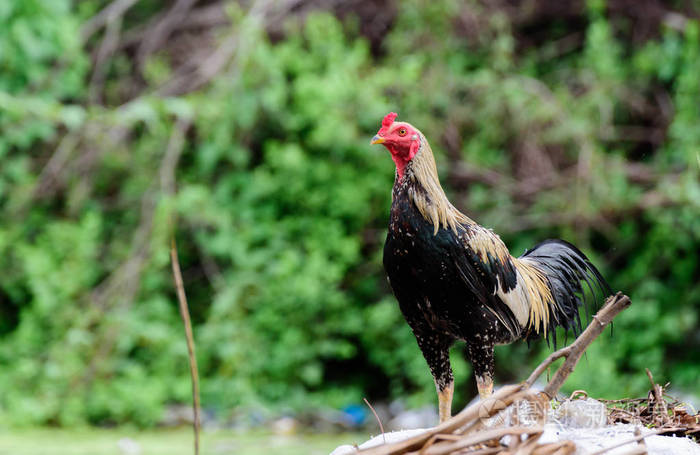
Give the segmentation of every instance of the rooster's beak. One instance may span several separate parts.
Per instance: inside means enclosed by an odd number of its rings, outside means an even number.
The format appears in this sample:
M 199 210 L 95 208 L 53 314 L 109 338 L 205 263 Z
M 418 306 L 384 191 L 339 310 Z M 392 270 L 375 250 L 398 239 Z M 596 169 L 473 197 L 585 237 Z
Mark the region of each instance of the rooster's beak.
M 382 144 L 385 142 L 385 138 L 382 137 L 378 135 L 375 135 L 372 139 L 369 145 Z

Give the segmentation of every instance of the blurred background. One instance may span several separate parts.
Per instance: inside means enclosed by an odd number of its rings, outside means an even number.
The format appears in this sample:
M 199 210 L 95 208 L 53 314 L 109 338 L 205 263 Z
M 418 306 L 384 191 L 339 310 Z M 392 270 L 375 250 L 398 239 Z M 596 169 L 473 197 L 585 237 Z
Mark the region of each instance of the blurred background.
M 559 237 L 577 244 L 598 265 L 614 289 L 630 294 L 633 304 L 589 350 L 563 391 L 583 389 L 596 398 L 645 396 L 649 386 L 644 367 L 679 397 L 698 403 L 700 394 L 700 1 L 493 1 L 145 0 L 7 0 L 0 3 L 0 435 L 0 444 L 26 454 L 42 437 L 61 442 L 53 427 L 67 431 L 65 451 L 85 438 L 109 438 L 92 427 L 118 427 L 159 440 L 153 429 L 187 423 L 191 392 L 186 346 L 169 264 L 169 236 L 175 231 L 195 331 L 205 426 L 254 432 L 301 433 L 310 426 L 316 434 L 377 426 L 361 400 L 366 397 L 388 421 L 413 410 L 419 425 L 432 422 L 436 397 L 429 371 L 386 283 L 380 257 L 388 220 L 394 166 L 385 150 L 367 145 L 388 111 L 424 131 L 436 154 L 442 181 L 453 203 L 480 223 L 498 232 L 516 256 L 544 238 Z M 522 380 L 550 349 L 542 342 L 498 348 L 496 385 Z M 470 401 L 477 391 L 460 345 L 452 353 L 457 383 L 455 410 Z M 189 453 L 189 433 L 185 429 L 168 439 L 170 453 Z M 210 451 L 248 453 L 236 438 Z M 125 446 L 105 445 L 105 453 L 129 453 L 129 441 L 155 451 L 148 443 L 128 440 Z M 342 439 L 317 441 L 319 453 L 328 453 Z

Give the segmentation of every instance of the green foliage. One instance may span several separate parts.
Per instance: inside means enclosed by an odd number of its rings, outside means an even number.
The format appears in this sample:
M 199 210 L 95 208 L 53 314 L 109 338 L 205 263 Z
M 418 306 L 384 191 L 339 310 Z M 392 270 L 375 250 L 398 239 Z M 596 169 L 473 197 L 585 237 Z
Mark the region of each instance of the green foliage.
M 15 423 L 157 423 L 165 403 L 189 401 L 189 369 L 169 268 L 168 246 L 174 220 L 196 337 L 204 406 L 225 413 L 232 407 L 262 404 L 279 409 L 354 403 L 363 398 L 407 397 L 414 404 L 435 400 L 429 372 L 385 282 L 381 258 L 394 167 L 384 152 L 366 144 L 389 109 L 422 129 L 436 150 L 443 180 L 455 204 L 483 224 L 498 231 L 516 255 L 543 238 L 560 237 L 576 242 L 598 263 L 613 287 L 631 295 L 634 305 L 615 322 L 615 335 L 598 340 L 566 386 L 609 397 L 646 393 L 645 366 L 681 390 L 694 391 L 700 370 L 698 258 L 700 195 L 697 158 L 700 147 L 700 52 L 697 21 L 640 44 L 618 37 L 599 2 L 590 2 L 581 48 L 554 58 L 550 47 L 520 49 L 508 15 L 471 6 L 475 14 L 490 18 L 472 37 L 455 29 L 461 6 L 456 2 L 407 2 L 402 7 L 380 57 L 372 56 L 364 39 L 329 14 L 312 14 L 302 23 L 290 19 L 283 39 L 272 43 L 241 11 L 231 7 L 232 29 L 245 30 L 245 45 L 228 67 L 204 87 L 174 98 L 145 94 L 113 108 L 89 101 L 90 53 L 75 30 L 102 5 L 92 2 L 74 12 L 69 1 L 26 1 L 0 5 L 0 203 L 4 215 L 0 225 L 0 391 L 0 420 Z M 664 88 L 673 107 L 664 141 L 645 151 L 623 135 L 638 119 L 640 106 Z M 529 351 L 523 343 L 498 349 L 498 382 L 520 380 L 547 350 L 542 342 Z M 135 64 L 119 53 L 110 62 L 105 99 L 119 100 Z M 167 192 L 168 153 L 183 122 L 190 122 L 176 175 L 177 195 Z M 170 60 L 157 54 L 145 62 L 144 79 L 154 87 L 171 77 Z M 453 354 L 461 402 L 473 396 L 469 368 L 457 348 Z M 478 179 L 463 188 L 459 168 L 499 175 L 497 186 Z M 633 179 L 634 165 L 652 172 Z M 157 8 L 149 3 L 139 12 L 146 17 Z M 528 195 L 527 183 L 543 185 Z M 450 127 L 459 140 L 446 137 Z

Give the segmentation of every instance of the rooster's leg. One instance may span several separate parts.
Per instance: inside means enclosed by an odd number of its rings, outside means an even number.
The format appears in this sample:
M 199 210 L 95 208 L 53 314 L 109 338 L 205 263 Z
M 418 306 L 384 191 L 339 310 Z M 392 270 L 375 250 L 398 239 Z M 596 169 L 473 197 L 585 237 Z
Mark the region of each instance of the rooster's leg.
M 474 342 L 467 344 L 467 349 L 474 371 L 476 379 L 478 391 L 481 399 L 487 398 L 492 394 L 493 388 L 494 358 L 494 346 L 492 345 Z
M 436 381 L 436 387 L 438 395 L 439 405 L 439 419 L 440 423 L 441 423 L 447 420 L 451 417 L 451 407 L 454 387 L 454 383 L 455 382 L 451 381 L 441 389 L 439 384 Z
M 478 390 L 481 399 L 485 399 L 491 396 L 493 389 L 493 381 L 491 377 L 487 374 L 483 376 L 476 375 L 476 378 Z
M 449 349 L 454 341 L 454 339 L 433 331 L 427 327 L 416 324 L 412 327 L 420 349 L 430 369 L 436 386 L 439 403 L 439 411 L 440 423 L 451 417 L 451 408 L 454 384 L 453 379 L 449 356 Z

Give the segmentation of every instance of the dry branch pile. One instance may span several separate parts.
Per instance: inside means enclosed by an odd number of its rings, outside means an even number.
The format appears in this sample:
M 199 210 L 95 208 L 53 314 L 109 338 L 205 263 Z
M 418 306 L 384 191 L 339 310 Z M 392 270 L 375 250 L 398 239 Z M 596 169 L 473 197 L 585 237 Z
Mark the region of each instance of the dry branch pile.
M 531 375 L 524 383 L 502 387 L 488 400 L 477 402 L 442 424 L 421 434 L 399 442 L 372 447 L 358 452 L 363 455 L 396 455 L 400 454 L 429 455 L 483 454 L 556 455 L 573 454 L 577 449 L 572 441 L 540 443 L 547 415 L 551 408 L 551 402 L 585 350 L 612 320 L 618 314 L 631 304 L 627 296 L 618 293 L 607 299 L 606 304 L 595 316 L 584 332 L 570 345 L 550 355 Z M 638 443 L 651 434 L 697 434 L 699 416 L 691 416 L 674 401 L 664 400 L 663 387 L 654 384 L 654 389 L 647 399 L 606 402 L 610 408 L 609 422 L 638 423 L 661 429 L 650 433 L 641 434 L 620 443 Z M 530 388 L 534 382 L 553 362 L 562 357 L 567 358 L 541 393 Z M 643 405 L 636 408 L 644 410 L 632 420 L 631 413 L 623 408 L 626 404 Z M 527 421 L 523 420 L 517 409 L 528 408 Z M 635 452 L 646 451 L 642 445 L 636 445 Z
M 538 441 L 544 430 L 545 410 L 549 408 L 549 399 L 546 394 L 532 390 L 526 383 L 517 385 L 505 386 L 499 390 L 488 400 L 476 403 L 440 425 L 424 433 L 400 442 L 373 447 L 359 452 L 364 455 L 385 455 L 408 454 L 432 455 L 510 453 L 543 455 L 548 454 L 569 454 L 576 450 L 572 442 L 545 444 L 539 444 Z M 530 405 L 534 411 L 535 423 L 530 425 L 521 424 L 515 419 L 509 419 L 510 426 L 494 424 L 499 418 L 499 413 L 514 403 Z
M 686 404 L 666 393 L 668 383 L 663 386 L 654 383 L 651 373 L 648 369 L 647 371 L 652 387 L 647 397 L 615 400 L 599 400 L 608 406 L 608 424 L 618 423 L 639 425 L 660 430 L 659 434 L 681 436 L 688 436 L 700 438 L 700 413 L 691 414 Z

